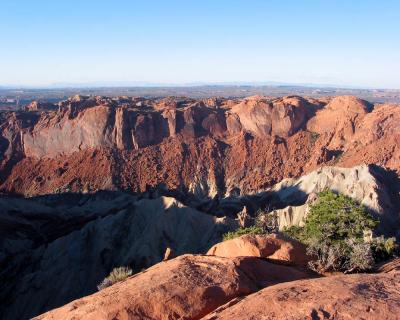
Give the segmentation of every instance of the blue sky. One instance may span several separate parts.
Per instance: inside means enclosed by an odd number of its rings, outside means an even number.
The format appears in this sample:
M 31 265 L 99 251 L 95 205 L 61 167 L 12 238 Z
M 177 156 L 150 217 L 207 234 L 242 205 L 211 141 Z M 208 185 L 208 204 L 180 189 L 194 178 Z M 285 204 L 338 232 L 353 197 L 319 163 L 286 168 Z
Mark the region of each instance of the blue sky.
M 321 1 L 247 0 L 158 1 L 88 0 L 0 0 L 0 84 L 40 86 L 58 83 L 162 83 L 166 84 L 208 82 L 259 82 L 272 81 L 292 83 L 316 83 L 363 87 L 400 88 L 400 1 L 371 0 Z

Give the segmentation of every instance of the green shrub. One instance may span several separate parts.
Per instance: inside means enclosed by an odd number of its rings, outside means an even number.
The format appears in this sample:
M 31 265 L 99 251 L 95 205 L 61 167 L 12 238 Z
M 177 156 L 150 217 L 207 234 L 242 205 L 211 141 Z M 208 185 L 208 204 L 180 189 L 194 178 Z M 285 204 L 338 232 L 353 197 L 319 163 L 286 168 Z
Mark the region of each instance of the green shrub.
M 297 226 L 293 226 L 289 227 L 285 227 L 283 230 L 283 233 L 287 234 L 288 236 L 301 242 L 305 242 L 304 240 L 304 236 L 303 227 Z
M 123 280 L 127 278 L 133 274 L 133 270 L 128 267 L 123 267 L 125 266 L 121 267 L 118 267 L 113 269 L 110 273 L 97 287 L 99 291 L 114 284 Z
M 399 248 L 394 237 L 390 238 L 385 238 L 382 236 L 374 238 L 370 242 L 371 247 L 374 258 L 374 260 L 378 262 L 386 260 L 397 254 L 399 250 Z
M 262 210 L 258 210 L 256 214 L 255 222 L 255 226 L 260 228 L 266 232 L 264 233 L 271 233 L 278 232 L 279 230 L 279 219 L 277 214 L 275 210 L 271 212 L 264 211 Z
M 243 228 L 239 228 L 236 230 L 232 232 L 228 232 L 223 235 L 223 241 L 233 239 L 241 236 L 244 235 L 250 234 L 251 235 L 259 235 L 266 234 L 266 232 L 260 227 L 254 226 L 250 226 L 252 227 Z
M 308 248 L 308 253 L 317 258 L 311 264 L 312 268 L 317 271 L 343 271 L 347 272 L 362 271 L 372 268 L 374 262 L 392 256 L 396 249 L 396 247 L 394 239 L 374 238 L 366 241 L 365 236 L 366 232 L 372 234 L 372 230 L 377 226 L 378 221 L 371 216 L 364 207 L 349 197 L 329 191 L 324 191 L 319 194 L 316 202 L 310 206 L 310 210 L 305 221 L 304 227 L 291 227 L 284 230 L 286 234 L 306 244 Z
M 310 208 L 304 229 L 305 235 L 309 238 L 315 237 L 322 239 L 326 239 L 331 242 L 340 241 L 351 238 L 363 238 L 365 230 L 372 230 L 377 226 L 378 222 L 367 212 L 365 208 L 352 199 L 341 194 L 337 194 L 329 190 L 320 193 L 316 202 Z
M 315 144 L 318 139 L 319 139 L 320 135 L 319 133 L 315 132 L 311 132 L 311 143 L 314 144 Z

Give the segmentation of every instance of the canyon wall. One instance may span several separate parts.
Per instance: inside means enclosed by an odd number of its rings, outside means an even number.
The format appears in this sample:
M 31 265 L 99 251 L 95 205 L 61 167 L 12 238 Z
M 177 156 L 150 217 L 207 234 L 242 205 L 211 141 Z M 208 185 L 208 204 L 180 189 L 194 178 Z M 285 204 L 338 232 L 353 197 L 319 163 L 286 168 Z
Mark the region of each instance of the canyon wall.
M 324 165 L 353 166 L 361 164 L 374 164 L 400 173 L 400 108 L 396 105 L 374 105 L 351 96 L 344 96 L 319 100 L 294 96 L 279 98 L 270 98 L 257 96 L 239 100 L 219 99 L 196 100 L 183 98 L 168 98 L 164 99 L 83 97 L 77 96 L 61 102 L 55 107 L 40 108 L 40 104 L 31 111 L 2 113 L 0 129 L 0 188 L 1 192 L 31 195 L 70 191 L 92 192 L 102 189 L 120 189 L 140 192 L 160 187 L 194 193 L 198 196 L 212 197 L 216 195 L 246 194 L 260 191 L 286 178 L 298 177 Z

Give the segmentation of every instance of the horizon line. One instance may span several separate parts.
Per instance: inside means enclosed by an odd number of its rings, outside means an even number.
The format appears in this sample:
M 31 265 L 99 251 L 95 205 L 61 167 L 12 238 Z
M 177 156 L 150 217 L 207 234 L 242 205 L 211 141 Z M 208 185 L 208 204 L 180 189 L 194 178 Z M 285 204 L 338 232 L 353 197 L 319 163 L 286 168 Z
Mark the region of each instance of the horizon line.
M 17 84 L 0 84 L 0 90 L 33 89 L 43 90 L 68 89 L 90 89 L 113 88 L 189 88 L 213 86 L 218 87 L 285 87 L 293 87 L 316 88 L 325 89 L 323 88 L 352 90 L 400 90 L 400 88 L 378 87 L 354 85 L 344 85 L 324 83 L 304 83 L 272 81 L 232 81 L 210 82 L 201 81 L 197 82 L 180 82 L 174 83 L 142 81 L 94 81 L 92 82 L 82 82 L 62 83 L 64 82 L 39 85 Z

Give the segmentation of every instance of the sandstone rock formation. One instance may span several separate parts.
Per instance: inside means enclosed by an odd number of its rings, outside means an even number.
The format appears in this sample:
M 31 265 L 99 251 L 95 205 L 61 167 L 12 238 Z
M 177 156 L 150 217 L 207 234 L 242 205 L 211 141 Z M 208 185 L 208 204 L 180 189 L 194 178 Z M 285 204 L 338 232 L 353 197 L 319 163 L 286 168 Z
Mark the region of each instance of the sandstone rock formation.
M 239 134 L 242 130 L 260 136 L 290 136 L 304 126 L 314 107 L 305 99 L 298 97 L 291 97 L 269 101 L 259 97 L 250 98 L 235 106 L 229 111 L 229 115 L 237 120 L 237 124 L 233 126 L 226 121 L 225 111 L 208 107 L 201 102 L 188 103 L 179 109 L 174 101 L 156 105 L 157 110 L 143 111 L 134 107 L 116 106 L 108 100 L 100 99 L 88 99 L 78 96 L 70 99 L 68 104 L 62 104 L 57 115 L 42 114 L 39 120 L 32 129 L 23 133 L 24 152 L 27 157 L 54 157 L 61 154 L 70 154 L 76 151 L 92 148 L 115 148 L 127 150 L 140 148 L 160 143 L 163 138 L 173 136 L 180 133 L 186 138 L 194 138 L 208 134 L 217 138 L 221 138 L 228 133 Z M 31 104 L 38 109 L 38 103 Z
M 33 101 L 25 107 L 25 110 L 28 111 L 52 111 L 58 110 L 58 106 L 54 104 L 50 103 L 45 103 L 37 101 Z
M 279 234 L 272 234 L 268 235 L 246 235 L 219 243 L 210 248 L 207 254 L 222 257 L 231 257 L 250 256 L 266 258 L 282 263 L 305 267 L 310 259 L 306 253 L 306 248 L 303 244 Z
M 349 319 L 369 319 L 396 320 L 400 311 L 400 284 L 398 280 L 399 272 L 385 274 L 368 274 L 337 276 L 326 278 L 296 281 L 280 284 L 264 289 L 241 300 L 232 301 L 204 318 L 209 320 L 230 319 Z
M 234 106 L 230 111 L 232 120 L 228 124 L 228 131 L 236 133 L 242 129 L 257 136 L 273 136 L 288 137 L 303 127 L 313 110 L 313 108 L 308 101 L 299 97 L 288 97 L 284 99 L 277 99 L 270 101 L 262 97 L 255 96 L 245 99 L 240 103 Z
M 400 172 L 398 162 L 400 158 L 399 151 L 399 130 L 398 121 L 400 118 L 400 109 L 398 105 L 389 104 L 372 106 L 370 103 L 356 98 L 348 97 L 337 97 L 331 100 L 327 106 L 317 111 L 316 116 L 311 119 L 307 125 L 307 129 L 320 135 L 319 140 L 317 144 L 329 153 L 334 154 L 337 163 L 347 166 L 351 166 L 362 163 L 375 164 L 389 168 L 394 170 Z
M 298 206 L 291 206 L 274 211 L 278 215 L 279 225 L 279 229 L 293 225 L 302 225 L 304 219 L 308 211 L 309 203 L 312 202 L 316 194 L 326 189 L 332 190 L 350 197 L 361 203 L 381 220 L 383 229 L 390 230 L 393 226 L 398 224 L 400 216 L 398 209 L 392 201 L 387 187 L 376 176 L 373 167 L 362 165 L 351 168 L 329 167 L 324 167 L 316 170 L 298 179 L 285 179 L 268 190 L 275 193 L 279 198 L 282 203 L 294 204 L 297 202 L 305 202 L 305 204 Z
M 175 259 L 160 263 L 144 271 L 91 296 L 74 301 L 67 305 L 44 314 L 36 318 L 41 320 L 48 319 L 153 319 L 199 319 L 234 298 L 249 294 L 256 291 L 260 288 L 282 282 L 309 277 L 310 275 L 292 268 L 273 264 L 253 257 L 246 257 L 231 259 L 218 257 L 185 255 Z
M 400 272 L 400 258 L 395 258 L 390 261 L 382 263 L 376 270 L 377 272 L 381 273 L 385 273 Z
M 318 133 L 318 134 L 330 136 L 331 140 L 326 146 L 329 149 L 335 150 L 344 148 L 347 141 L 351 141 L 356 131 L 356 129 L 362 122 L 363 117 L 374 107 L 366 101 L 350 96 L 341 96 L 333 98 L 323 109 L 317 111 L 315 116 L 308 122 L 307 127 L 309 131 Z
M 350 168 L 325 166 L 299 178 L 288 178 L 261 192 L 248 195 L 234 195 L 216 200 L 211 200 L 200 206 L 200 210 L 221 216 L 227 215 L 233 217 L 237 216 L 236 222 L 243 227 L 243 220 L 247 220 L 246 225 L 253 224 L 259 212 L 276 216 L 277 229 L 282 230 L 286 227 L 297 225 L 303 225 L 310 206 L 316 199 L 318 193 L 327 189 L 349 196 L 365 206 L 375 217 L 381 221 L 380 231 L 388 235 L 396 235 L 400 224 L 399 195 L 396 190 L 396 181 L 384 179 L 386 172 L 374 166 L 368 165 L 362 165 Z
M 152 319 L 169 319 L 174 318 L 197 319 L 296 319 L 315 318 L 328 319 L 332 317 L 340 319 L 396 319 L 400 309 L 398 270 L 394 269 L 375 274 L 344 275 L 313 279 L 312 275 L 287 266 L 276 265 L 254 257 L 224 258 L 220 257 L 184 255 L 178 258 L 161 263 L 97 293 L 75 301 L 39 316 L 35 319 Z
M 0 181 L 4 181 L 9 176 L 13 169 L 14 165 L 24 158 L 24 154 L 23 147 L 21 143 L 21 137 L 22 131 L 30 127 L 34 124 L 38 117 L 36 114 L 24 113 L 17 114 L 17 113 L 2 113 L 0 115 Z
M 201 101 L 182 98 L 152 99 L 120 97 L 116 98 L 75 96 L 59 103 L 57 111 L 25 112 L 20 113 L 6 112 L 0 116 L 0 188 L 2 192 L 32 195 L 52 193 L 67 189 L 76 192 L 118 188 L 143 193 L 149 186 L 155 188 L 163 184 L 168 188 L 203 194 L 207 197 L 254 193 L 269 187 L 285 178 L 298 177 L 326 164 L 350 167 L 361 164 L 374 164 L 399 172 L 400 166 L 399 132 L 400 107 L 391 104 L 373 106 L 365 101 L 346 96 L 320 100 L 295 96 L 279 98 L 253 97 L 240 100 L 213 99 Z M 100 173 L 96 175 L 91 174 L 92 162 L 99 163 Z M 95 157 L 90 162 L 85 159 L 91 154 Z

